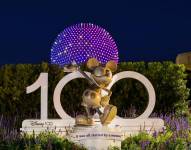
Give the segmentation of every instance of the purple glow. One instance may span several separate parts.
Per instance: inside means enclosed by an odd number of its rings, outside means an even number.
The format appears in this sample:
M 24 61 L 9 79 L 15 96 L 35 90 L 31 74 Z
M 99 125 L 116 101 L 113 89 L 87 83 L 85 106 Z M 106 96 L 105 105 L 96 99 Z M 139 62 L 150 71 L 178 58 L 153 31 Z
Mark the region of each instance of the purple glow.
M 114 60 L 114 61 L 118 62 L 118 50 L 116 45 L 113 39 L 107 31 L 99 26 L 88 23 L 80 23 L 82 24 L 77 24 L 69 27 L 59 34 L 53 44 L 51 51 L 51 63 L 53 64 L 57 64 L 62 66 L 66 64 L 70 64 L 72 61 L 76 61 L 78 65 L 79 64 L 86 62 L 89 58 L 95 57 L 96 58 L 103 64 L 104 64 L 110 60 Z

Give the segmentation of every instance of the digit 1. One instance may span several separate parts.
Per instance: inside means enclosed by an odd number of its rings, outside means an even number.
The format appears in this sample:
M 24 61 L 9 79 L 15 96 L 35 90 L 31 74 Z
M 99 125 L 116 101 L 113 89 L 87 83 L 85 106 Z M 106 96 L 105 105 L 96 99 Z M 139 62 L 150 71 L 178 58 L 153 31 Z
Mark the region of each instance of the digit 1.
M 47 104 L 48 98 L 48 73 L 41 73 L 37 80 L 31 85 L 26 88 L 26 92 L 27 94 L 30 93 L 34 92 L 36 90 L 40 87 L 41 89 L 41 119 L 47 119 L 48 107 L 48 102 Z

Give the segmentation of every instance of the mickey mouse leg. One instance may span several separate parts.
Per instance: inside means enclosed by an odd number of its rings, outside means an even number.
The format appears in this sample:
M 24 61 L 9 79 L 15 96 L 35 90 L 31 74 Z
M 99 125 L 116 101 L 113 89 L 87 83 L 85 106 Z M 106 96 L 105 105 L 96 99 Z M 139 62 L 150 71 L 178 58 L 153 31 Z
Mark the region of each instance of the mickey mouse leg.
M 107 105 L 106 107 L 105 105 L 104 111 L 102 115 L 100 115 L 100 118 L 102 125 L 108 125 L 110 122 L 111 124 L 111 122 L 115 117 L 117 114 L 117 107 L 113 105 Z
M 86 113 L 87 118 L 91 118 L 91 116 L 90 111 L 88 107 L 85 107 Z
M 99 116 L 103 114 L 98 107 L 97 109 L 96 107 L 96 111 L 99 115 Z
M 76 118 L 76 125 L 89 126 L 94 124 L 93 120 L 90 114 L 89 108 L 87 107 L 85 107 L 86 113 L 86 115 L 78 115 Z

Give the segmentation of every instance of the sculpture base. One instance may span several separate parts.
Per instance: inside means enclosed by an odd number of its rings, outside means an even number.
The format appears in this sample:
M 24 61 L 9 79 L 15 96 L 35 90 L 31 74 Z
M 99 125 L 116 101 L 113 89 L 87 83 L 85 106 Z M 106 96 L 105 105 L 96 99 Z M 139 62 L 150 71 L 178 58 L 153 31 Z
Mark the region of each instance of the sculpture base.
M 22 124 L 22 128 L 20 128 L 21 132 L 22 133 L 33 134 L 37 135 L 41 133 L 42 132 L 53 132 L 59 135 L 60 136 L 64 136 L 68 133 L 66 132 L 72 130 L 73 127 L 75 123 L 75 120 L 70 118 L 66 118 L 64 119 L 48 119 L 44 120 L 40 119 L 28 119 L 23 121 Z
M 95 125 L 90 127 L 84 126 L 79 127 L 75 127 L 75 120 L 72 118 L 66 118 L 62 119 L 48 119 L 44 120 L 40 119 L 28 119 L 23 121 L 22 124 L 22 128 L 20 129 L 22 133 L 34 134 L 37 135 L 42 132 L 54 132 L 60 135 L 61 136 L 66 136 L 68 132 L 79 129 L 80 129 L 81 132 L 84 128 L 87 132 L 87 129 L 98 128 L 102 127 L 99 119 L 95 119 Z M 158 118 L 135 119 L 125 119 L 117 117 L 116 117 L 109 126 L 110 129 L 116 128 L 116 126 L 120 127 L 121 132 L 124 134 L 124 138 L 138 134 L 141 131 L 145 131 L 149 134 L 153 134 L 155 131 L 158 132 L 163 131 L 161 130 L 165 129 L 164 122 L 162 119 Z
M 78 144 L 83 146 L 89 150 L 107 150 L 112 147 L 118 147 L 120 150 L 121 146 L 121 142 L 123 139 L 123 135 L 120 129 L 118 128 L 111 128 L 104 126 L 100 126 L 97 125 L 93 126 L 78 126 L 74 127 L 74 128 L 73 132 L 68 135 L 69 140 L 70 140 Z

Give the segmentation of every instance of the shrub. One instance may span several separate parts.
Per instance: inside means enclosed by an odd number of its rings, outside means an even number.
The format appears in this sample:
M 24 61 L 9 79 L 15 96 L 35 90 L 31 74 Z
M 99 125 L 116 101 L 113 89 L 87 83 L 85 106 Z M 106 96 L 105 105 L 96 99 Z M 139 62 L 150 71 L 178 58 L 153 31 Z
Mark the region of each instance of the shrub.
M 37 136 L 25 134 L 16 139 L 11 140 L 0 140 L 0 149 L 11 149 L 34 150 L 71 150 L 85 150 L 85 148 L 79 146 L 74 144 L 74 143 L 69 141 L 66 139 L 62 137 L 60 137 L 54 133 L 42 133 Z
M 175 149 L 182 150 L 191 149 L 191 137 L 190 126 L 186 117 L 178 117 L 173 114 L 167 115 L 169 114 L 163 115 L 161 113 L 160 117 L 165 121 L 166 130 L 162 130 L 161 132 L 155 132 L 151 135 L 148 134 L 142 131 L 141 133 L 136 136 L 132 136 L 125 139 L 122 143 L 122 150 L 129 150 L 134 149 L 141 150 L 163 150 L 170 149 L 174 150 Z M 83 149 L 83 147 L 80 147 L 62 137 L 62 138 L 53 133 L 45 132 L 47 133 L 42 133 L 38 136 L 24 134 L 22 137 L 19 132 L 14 129 L 15 125 L 10 124 L 9 118 L 2 118 L 0 124 L 0 149 Z M 112 150 L 118 150 L 119 148 L 113 146 Z
M 190 148 L 191 147 L 190 142 L 183 138 L 175 138 L 173 137 L 173 133 L 170 131 L 167 132 L 162 134 L 161 134 L 156 137 L 151 136 L 146 133 L 141 133 L 136 136 L 132 137 L 130 137 L 126 139 L 122 142 L 122 150 L 129 150 L 133 149 L 140 150 L 154 150 L 152 149 L 159 150 L 175 150 L 173 149 L 181 150 L 185 150 Z
M 49 72 L 49 97 L 48 102 L 49 118 L 58 117 L 57 113 L 55 112 L 52 99 L 55 86 L 59 81 L 65 74 L 62 69 L 55 65 L 50 65 L 46 63 L 41 64 L 25 64 L 9 65 L 5 65 L 0 68 L 0 114 L 9 115 L 18 115 L 24 118 L 27 116 L 27 118 L 32 117 L 34 118 L 39 117 L 40 107 L 40 90 L 30 94 L 26 94 L 26 87 L 30 85 L 36 81 L 38 77 L 41 72 Z M 186 86 L 186 78 L 185 67 L 182 65 L 177 65 L 171 62 L 151 62 L 147 63 L 141 62 L 123 62 L 118 65 L 118 72 L 125 71 L 136 71 L 146 76 L 150 80 L 153 85 L 155 89 L 157 98 L 155 107 L 154 112 L 161 113 L 176 112 L 177 115 L 187 114 L 188 110 L 187 99 L 189 95 L 189 90 Z M 119 115 L 129 117 L 132 112 L 130 108 L 136 108 L 135 116 L 141 114 L 145 109 L 148 102 L 148 95 L 144 86 L 137 81 L 132 79 L 125 79 L 116 83 L 112 88 L 113 93 L 111 99 L 111 103 L 117 106 Z M 61 101 L 66 112 L 74 117 L 77 113 L 81 113 L 84 111 L 81 105 L 81 98 L 83 91 L 87 88 L 88 84 L 85 79 L 77 79 L 72 81 L 66 85 L 62 92 Z

